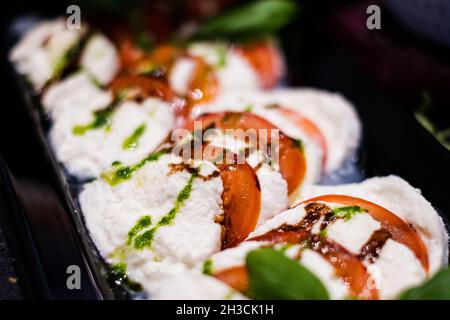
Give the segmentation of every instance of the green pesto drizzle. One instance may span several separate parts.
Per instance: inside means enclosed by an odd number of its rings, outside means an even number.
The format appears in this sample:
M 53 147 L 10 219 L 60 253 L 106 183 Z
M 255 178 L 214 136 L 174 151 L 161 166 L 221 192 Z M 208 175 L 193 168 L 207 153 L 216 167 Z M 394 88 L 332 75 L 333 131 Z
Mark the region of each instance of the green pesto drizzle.
M 319 232 L 319 236 L 324 237 L 322 238 L 327 238 L 328 236 L 328 231 L 326 227 L 325 229 L 324 229 Z
M 68 49 L 68 51 L 53 63 L 52 68 L 52 78 L 59 77 L 64 70 L 71 62 L 76 56 L 79 51 L 80 47 L 80 42 L 82 41 L 77 41 L 72 47 Z
M 140 218 L 138 221 L 128 233 L 128 236 L 127 245 L 129 245 L 132 243 L 134 236 L 135 238 L 137 234 L 144 229 L 151 226 L 152 222 L 151 220 L 151 216 L 149 216 L 148 215 Z
M 304 146 L 303 141 L 299 139 L 292 139 L 294 143 L 294 146 L 300 150 L 303 151 L 304 149 L 303 150 Z
M 254 108 L 253 104 L 248 104 L 244 110 L 244 112 L 252 112 L 253 110 L 253 106 Z
M 208 275 L 213 275 L 213 261 L 210 259 L 208 259 L 204 261 L 202 269 L 203 274 Z
M 227 55 L 228 49 L 226 45 L 225 44 L 223 45 L 219 45 L 217 52 L 218 54 L 218 61 L 217 66 L 221 68 L 221 67 L 225 67 L 227 63 Z
M 100 176 L 112 186 L 114 186 L 126 180 L 131 178 L 134 174 L 136 172 L 149 162 L 157 161 L 165 153 L 161 152 L 155 152 L 146 157 L 136 164 L 132 166 L 121 166 L 110 171 L 105 172 Z
M 143 290 L 142 285 L 130 279 L 126 271 L 127 267 L 125 263 L 121 262 L 122 263 L 118 263 L 111 265 L 110 270 L 108 277 L 114 284 L 119 285 L 124 285 L 133 291 L 138 292 Z
M 140 219 L 133 228 L 129 231 L 127 245 L 133 245 L 135 249 L 150 248 L 156 232 L 160 227 L 166 226 L 171 224 L 175 218 L 179 210 L 184 204 L 186 200 L 190 197 L 192 191 L 193 181 L 198 175 L 195 173 L 190 176 L 190 177 L 187 183 L 183 188 L 178 194 L 173 207 L 169 212 L 162 217 L 160 219 L 152 228 L 151 225 L 151 220 L 150 216 L 145 216 Z
M 339 218 L 342 218 L 347 221 L 351 219 L 357 214 L 363 213 L 364 211 L 361 207 L 357 206 L 346 206 L 342 207 L 338 207 L 334 209 L 333 210 L 333 214 Z
M 97 88 L 102 89 L 103 89 L 103 85 L 102 84 L 95 76 L 90 73 L 88 73 L 88 75 L 91 81 Z
M 91 122 L 85 125 L 76 125 L 73 129 L 73 134 L 78 135 L 84 135 L 87 131 L 97 129 L 105 128 L 106 131 L 110 130 L 112 121 L 113 109 L 111 106 L 106 109 L 94 112 L 94 120 Z
M 146 124 L 144 123 L 137 127 L 131 135 L 124 140 L 123 144 L 123 148 L 125 149 L 132 150 L 136 148 L 138 144 L 138 142 L 141 136 L 142 136 L 146 129 Z

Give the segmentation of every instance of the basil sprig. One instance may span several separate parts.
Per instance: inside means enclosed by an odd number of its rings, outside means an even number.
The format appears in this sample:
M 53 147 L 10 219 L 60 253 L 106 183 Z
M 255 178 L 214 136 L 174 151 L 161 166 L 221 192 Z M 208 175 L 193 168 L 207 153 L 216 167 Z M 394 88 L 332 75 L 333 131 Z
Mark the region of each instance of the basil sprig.
M 264 37 L 272 34 L 291 21 L 297 11 L 296 5 L 292 1 L 286 0 L 260 0 L 231 10 L 208 21 L 200 25 L 196 32 L 192 35 L 191 40 L 212 39 L 225 39 L 233 41 L 246 41 Z
M 435 275 L 430 279 L 424 283 L 416 287 L 410 289 L 401 294 L 400 299 L 403 300 L 450 300 L 450 268 L 446 268 L 441 270 Z
M 250 296 L 256 299 L 269 299 L 280 300 L 284 299 L 291 300 L 324 300 L 329 299 L 329 295 L 326 289 L 319 279 L 306 268 L 297 262 L 287 257 L 282 253 L 271 248 L 265 248 L 249 252 L 246 258 L 246 262 L 249 274 Z

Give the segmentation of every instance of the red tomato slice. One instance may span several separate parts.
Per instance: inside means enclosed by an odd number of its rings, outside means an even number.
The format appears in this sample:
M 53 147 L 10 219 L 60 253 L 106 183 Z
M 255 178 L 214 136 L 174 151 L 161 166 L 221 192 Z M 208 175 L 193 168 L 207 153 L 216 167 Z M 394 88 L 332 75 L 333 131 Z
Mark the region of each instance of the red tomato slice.
M 334 266 L 337 276 L 341 278 L 349 287 L 353 295 L 360 299 L 379 299 L 378 291 L 372 278 L 359 258 L 346 250 L 346 249 L 334 242 L 324 239 L 323 240 L 327 242 L 326 246 L 327 250 L 320 250 L 321 255 L 330 263 Z
M 191 112 L 193 107 L 197 104 L 205 103 L 209 102 L 215 98 L 217 94 L 219 87 L 218 80 L 214 71 L 213 68 L 201 59 L 196 57 L 190 57 L 190 59 L 195 60 L 195 68 L 191 79 L 190 80 L 188 88 L 189 90 L 187 97 L 187 102 L 183 109 L 182 116 L 185 121 L 189 121 Z
M 159 97 L 167 101 L 172 101 L 176 96 L 170 88 L 163 82 L 159 80 L 144 76 L 139 76 L 123 75 L 115 78 L 110 86 L 112 91 L 114 92 L 116 96 L 120 94 L 125 91 L 130 91 L 130 95 L 136 98 L 145 98 L 149 96 L 154 96 Z
M 347 284 L 353 295 L 361 299 L 378 299 L 378 291 L 373 283 L 372 278 L 359 258 L 346 250 L 346 249 L 334 242 L 318 236 L 314 236 L 314 242 L 313 246 L 315 251 L 323 256 L 328 262 L 334 266 L 337 275 Z M 274 243 L 298 244 L 309 240 L 312 235 L 308 232 L 303 230 L 293 231 L 280 231 L 274 230 L 262 235 L 257 236 L 247 240 L 250 241 L 268 241 Z
M 424 268 L 428 273 L 429 265 L 427 248 L 419 236 L 414 228 L 406 223 L 400 218 L 393 213 L 382 207 L 374 203 L 358 198 L 342 195 L 325 195 L 306 200 L 300 203 L 307 203 L 321 201 L 337 203 L 344 205 L 358 206 L 365 210 L 376 220 L 381 223 L 382 227 L 392 234 L 392 239 L 403 244 L 412 250 Z
M 267 89 L 276 86 L 283 73 L 283 60 L 279 52 L 273 44 L 268 41 L 262 41 L 253 43 L 236 48 L 247 60 L 256 71 L 258 73 L 262 86 Z
M 295 231 L 283 231 L 273 230 L 261 235 L 253 237 L 247 241 L 267 241 L 273 243 L 298 244 L 305 240 L 310 234 L 309 232 L 301 230 Z
M 281 106 L 277 108 L 278 111 L 291 121 L 292 121 L 312 140 L 314 144 L 322 150 L 322 165 L 325 166 L 327 157 L 327 146 L 326 141 L 322 133 L 318 127 L 314 123 L 297 112 L 288 108 L 282 107 Z
M 251 129 L 256 130 L 257 140 L 264 138 L 271 142 L 270 130 L 278 129 L 276 126 L 263 118 L 251 113 L 245 112 L 221 112 L 219 113 L 205 114 L 192 121 L 188 121 L 184 126 L 188 130 L 192 131 L 196 129 L 193 122 L 198 121 L 201 125 L 202 130 L 212 126 L 218 129 L 241 129 L 245 131 Z M 302 151 L 295 145 L 294 141 L 289 138 L 282 133 L 279 133 L 279 161 L 280 171 L 283 177 L 286 181 L 288 185 L 288 193 L 291 194 L 301 185 L 306 171 L 306 161 Z M 266 129 L 269 137 L 262 137 L 258 134 L 260 129 Z
M 261 207 L 261 192 L 258 179 L 254 170 L 246 163 L 242 164 L 236 163 L 237 157 L 233 153 L 233 158 L 217 165 L 219 169 L 221 179 L 223 184 L 222 201 L 224 212 L 224 222 L 225 232 L 222 244 L 222 249 L 230 248 L 235 246 L 247 238 L 248 234 L 254 230 L 257 224 Z M 221 148 L 206 146 L 203 150 L 203 160 L 214 160 L 226 150 Z
M 218 81 L 215 75 L 213 68 L 201 59 L 199 58 L 190 58 L 196 60 L 196 66 L 192 77 L 189 86 L 189 91 L 195 91 L 199 90 L 202 96 L 193 95 L 189 97 L 193 102 L 198 103 L 203 103 L 211 101 L 216 95 L 218 90 Z
M 177 56 L 181 54 L 181 50 L 170 44 L 160 44 L 150 52 L 146 52 L 137 45 L 136 42 L 135 36 L 133 36 L 133 32 L 126 27 L 122 26 L 117 28 L 113 35 L 117 44 L 118 48 L 121 65 L 121 69 L 122 73 L 135 75 L 147 67 L 161 67 L 168 71 Z
M 245 266 L 240 266 L 238 267 L 233 267 L 219 272 L 214 274 L 214 277 L 221 281 L 225 283 L 232 288 L 242 293 L 246 293 L 249 289 L 249 285 L 248 274 L 247 270 Z

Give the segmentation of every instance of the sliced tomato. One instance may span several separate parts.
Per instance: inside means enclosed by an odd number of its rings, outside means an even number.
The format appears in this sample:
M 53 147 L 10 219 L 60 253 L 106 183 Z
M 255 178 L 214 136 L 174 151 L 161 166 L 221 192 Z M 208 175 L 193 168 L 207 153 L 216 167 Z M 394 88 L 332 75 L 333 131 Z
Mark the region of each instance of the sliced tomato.
M 241 129 L 245 131 L 251 129 L 256 130 L 258 144 L 260 139 L 267 139 L 267 143 L 271 141 L 271 130 L 278 129 L 276 126 L 263 118 L 251 113 L 245 112 L 222 112 L 203 115 L 194 120 L 188 122 L 183 126 L 192 132 L 195 128 L 194 122 L 198 121 L 197 124 L 200 124 L 202 130 L 212 126 L 218 129 Z M 302 150 L 292 140 L 282 133 L 278 135 L 279 147 L 279 161 L 280 171 L 283 177 L 286 181 L 288 185 L 288 193 L 291 194 L 301 185 L 306 172 L 306 161 Z M 267 137 L 263 137 L 259 135 L 261 129 L 267 130 Z
M 248 234 L 254 230 L 257 224 L 261 207 L 261 190 L 257 176 L 253 168 L 246 163 L 237 163 L 237 156 L 228 151 L 221 148 L 209 146 L 203 146 L 202 153 L 202 159 L 217 162 L 223 186 L 222 199 L 222 203 L 224 211 L 224 220 L 223 225 L 225 229 L 222 245 L 222 249 L 230 248 L 235 246 L 247 238 Z M 227 156 L 228 158 L 219 161 L 219 156 Z M 229 157 L 229 153 L 234 157 Z
M 298 112 L 288 108 L 281 106 L 277 108 L 278 111 L 291 121 L 295 123 L 297 127 L 298 127 L 312 140 L 314 144 L 322 150 L 322 164 L 324 168 L 327 158 L 327 146 L 326 141 L 322 133 L 318 127 L 311 121 L 302 115 Z
M 151 52 L 150 59 L 154 64 L 164 66 L 168 68 L 172 65 L 176 58 L 181 55 L 181 50 L 175 46 L 170 44 L 163 44 L 158 46 Z
M 313 236 L 308 232 L 303 230 L 293 231 L 283 231 L 273 230 L 261 235 L 248 239 L 248 241 L 268 241 L 275 244 L 276 243 L 299 244 L 309 242 L 314 251 L 322 255 L 335 269 L 336 275 L 342 279 L 347 284 L 353 295 L 361 299 L 378 299 L 378 292 L 370 275 L 363 264 L 358 257 L 349 252 L 344 248 L 336 243 L 319 236 Z
M 229 268 L 214 274 L 214 277 L 221 281 L 225 283 L 232 288 L 242 293 L 248 292 L 249 288 L 248 272 L 245 266 L 240 266 L 236 267 Z
M 117 44 L 121 65 L 121 69 L 127 69 L 131 65 L 143 59 L 144 55 L 144 51 L 139 48 L 135 43 L 135 40 L 133 36 L 133 33 L 128 26 L 122 24 L 122 25 L 117 26 L 113 32 L 113 41 Z
M 328 262 L 334 266 L 337 276 L 341 278 L 349 287 L 353 295 L 360 299 L 378 299 L 379 297 L 374 281 L 363 264 L 360 259 L 335 242 L 323 238 L 321 239 L 327 243 L 322 246 L 327 249 L 318 251 Z
M 306 231 L 302 230 L 294 231 L 285 231 L 273 230 L 261 235 L 250 238 L 248 241 L 267 241 L 273 243 L 297 244 L 303 242 L 308 237 L 310 233 Z
M 115 78 L 111 84 L 110 87 L 116 96 L 118 96 L 124 93 L 133 97 L 142 99 L 150 96 L 154 96 L 159 97 L 167 101 L 173 100 L 176 96 L 170 88 L 163 82 L 159 80 L 144 76 L 139 76 L 123 75 Z
M 218 81 L 213 68 L 209 65 L 203 60 L 199 58 L 190 58 L 196 60 L 196 66 L 192 77 L 189 86 L 190 92 L 197 91 L 197 93 L 193 94 L 190 98 L 197 103 L 203 103 L 211 101 L 216 95 L 218 90 Z
M 267 89 L 276 86 L 283 74 L 283 60 L 277 48 L 269 41 L 260 41 L 258 42 L 252 43 L 236 48 L 238 52 L 240 52 L 257 72 L 263 87 Z
M 412 250 L 427 272 L 429 269 L 429 265 L 427 248 L 413 227 L 406 223 L 399 217 L 390 211 L 374 203 L 358 198 L 342 195 L 325 195 L 306 200 L 300 203 L 307 203 L 321 201 L 352 206 L 358 206 L 367 211 L 368 214 L 374 219 L 381 223 L 382 227 L 392 235 L 392 239 L 403 244 Z
M 301 185 L 305 176 L 307 168 L 306 165 L 306 160 L 303 152 L 298 148 L 293 141 L 286 136 L 280 134 L 280 150 L 279 159 L 280 171 L 283 177 L 286 181 L 288 186 L 288 194 L 290 195 L 294 193 Z
M 215 73 L 213 68 L 209 65 L 202 59 L 195 57 L 191 57 L 189 58 L 195 61 L 195 68 L 189 83 L 188 88 L 187 103 L 183 112 L 183 117 L 186 119 L 190 118 L 190 114 L 193 107 L 198 104 L 205 103 L 212 101 L 216 97 L 219 87 L 218 80 Z
M 127 74 L 135 75 L 140 74 L 145 70 L 155 67 L 163 68 L 167 72 L 173 63 L 177 56 L 181 54 L 181 50 L 174 46 L 166 43 L 160 44 L 154 48 L 149 52 L 147 52 L 138 46 L 136 42 L 136 37 L 130 29 L 125 26 L 121 26 L 116 28 L 115 32 L 113 33 L 113 37 L 117 45 L 121 64 L 121 72 Z
M 220 174 L 223 184 L 222 202 L 224 207 L 225 217 L 224 223 L 226 229 L 226 233 L 222 245 L 223 249 L 233 247 L 244 240 L 255 228 L 258 220 L 261 206 L 261 193 L 258 179 L 254 170 L 247 164 L 224 164 L 219 166 Z

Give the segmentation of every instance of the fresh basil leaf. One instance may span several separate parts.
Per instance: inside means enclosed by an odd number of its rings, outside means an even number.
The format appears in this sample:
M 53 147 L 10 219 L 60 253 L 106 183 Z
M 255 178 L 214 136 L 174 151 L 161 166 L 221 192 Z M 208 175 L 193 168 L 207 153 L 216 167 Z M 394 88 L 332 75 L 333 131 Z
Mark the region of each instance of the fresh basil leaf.
M 416 287 L 410 289 L 401 294 L 400 299 L 403 300 L 450 300 L 450 268 L 446 268 L 441 270 L 435 275 L 430 279 L 424 283 Z
M 210 39 L 223 38 L 235 41 L 245 41 L 266 36 L 275 32 L 290 21 L 294 16 L 297 10 L 296 6 L 292 1 L 286 0 L 260 0 L 232 10 L 224 14 L 218 16 L 202 24 L 194 34 L 192 39 Z
M 364 211 L 361 207 L 357 206 L 345 206 L 343 207 L 338 207 L 334 209 L 332 211 L 335 216 L 339 218 L 342 218 L 347 221 L 351 220 L 356 214 L 360 214 L 365 212 Z
M 247 267 L 249 275 L 250 296 L 256 299 L 272 299 L 279 300 L 283 299 L 294 300 L 325 300 L 330 298 L 326 289 L 319 279 L 306 268 L 295 261 L 287 257 L 282 253 L 270 248 L 266 248 L 249 252 L 246 259 Z
M 433 122 L 429 115 L 432 108 L 432 99 L 431 95 L 427 92 L 423 92 L 421 97 L 422 101 L 420 106 L 414 113 L 416 119 L 423 128 L 433 135 L 436 140 L 443 146 L 450 151 L 450 128 L 446 128 L 439 130 Z

